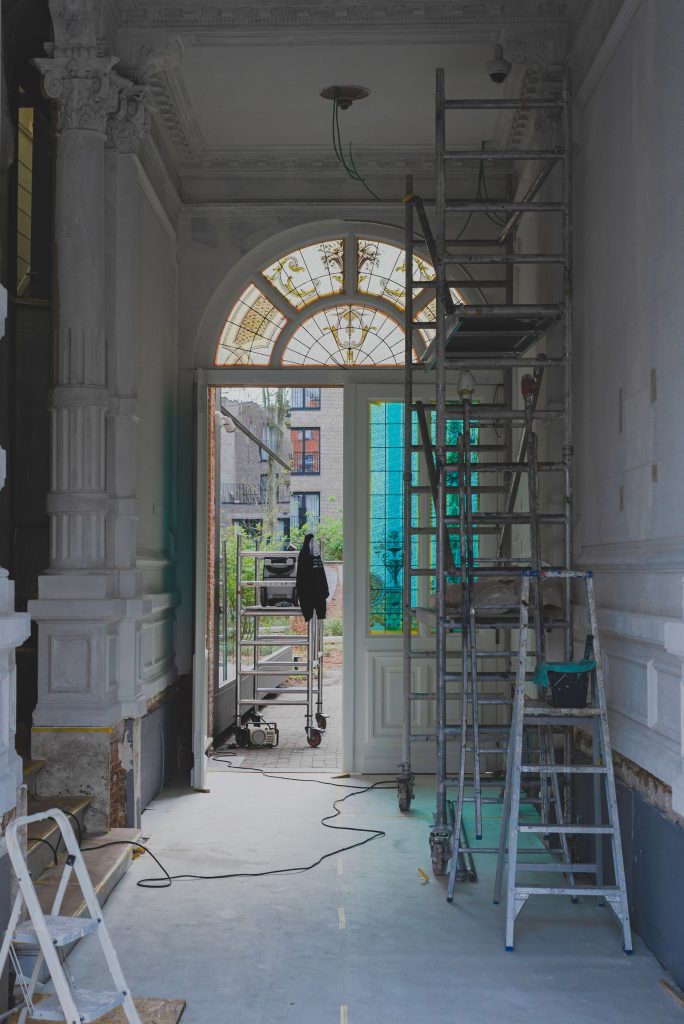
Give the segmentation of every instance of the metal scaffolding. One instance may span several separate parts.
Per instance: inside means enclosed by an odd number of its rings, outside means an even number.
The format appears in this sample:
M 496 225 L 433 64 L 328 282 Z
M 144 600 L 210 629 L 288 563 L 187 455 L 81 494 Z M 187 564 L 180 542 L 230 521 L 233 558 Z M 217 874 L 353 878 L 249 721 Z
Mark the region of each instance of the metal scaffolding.
M 521 577 L 525 571 L 572 565 L 572 241 L 571 114 L 568 73 L 564 70 L 551 94 L 512 99 L 454 100 L 445 96 L 443 69 L 438 69 L 436 93 L 436 188 L 433 208 L 414 193 L 409 178 L 405 197 L 406 271 L 404 433 L 404 569 L 403 580 L 404 708 L 403 760 L 397 781 L 400 810 L 410 810 L 417 760 L 436 771 L 436 807 L 429 839 L 434 873 L 445 874 L 451 858 L 448 898 L 452 898 L 456 881 L 476 876 L 473 853 L 498 853 L 498 836 L 490 846 L 483 825 L 482 806 L 501 802 L 515 681 Z M 447 147 L 447 121 L 455 112 L 477 110 L 542 113 L 551 139 L 538 149 L 456 149 Z M 541 662 L 548 646 L 557 656 L 572 657 L 572 598 L 570 577 L 556 579 L 557 594 L 536 576 L 532 580 L 532 620 L 536 658 Z M 475 199 L 448 199 L 449 169 L 479 165 L 480 181 Z M 493 166 L 508 171 L 506 196 L 488 197 L 484 168 Z M 463 811 L 467 803 L 474 805 L 474 835 L 466 835 Z M 435 279 L 426 279 L 426 260 L 434 265 Z

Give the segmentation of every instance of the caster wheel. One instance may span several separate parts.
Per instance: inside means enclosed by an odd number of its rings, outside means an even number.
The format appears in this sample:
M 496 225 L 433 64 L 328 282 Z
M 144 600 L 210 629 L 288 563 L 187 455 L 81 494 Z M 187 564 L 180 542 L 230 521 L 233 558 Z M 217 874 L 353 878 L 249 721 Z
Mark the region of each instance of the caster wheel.
M 316 713 L 315 717 L 317 724 L 321 730 L 325 730 L 327 726 L 327 717 L 320 713 Z
M 397 784 L 397 790 L 399 809 L 402 812 L 408 812 L 410 808 L 412 796 L 410 782 L 400 781 Z
M 235 739 L 237 747 L 242 748 L 247 747 L 249 742 L 248 738 L 248 734 L 246 728 L 242 727 L 237 727 L 235 730 Z
M 432 868 L 434 876 L 446 876 L 448 859 L 446 855 L 445 846 L 441 843 L 436 843 L 431 846 Z
M 322 740 L 322 733 L 318 729 L 310 728 L 307 734 L 307 742 L 309 746 L 314 748 L 319 746 Z

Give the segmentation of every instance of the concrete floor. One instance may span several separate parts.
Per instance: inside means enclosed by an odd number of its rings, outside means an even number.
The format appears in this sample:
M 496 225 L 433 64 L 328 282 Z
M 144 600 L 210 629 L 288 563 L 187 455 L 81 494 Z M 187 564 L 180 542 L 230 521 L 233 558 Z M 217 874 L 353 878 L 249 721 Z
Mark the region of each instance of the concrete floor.
M 412 814 L 400 815 L 394 791 L 375 791 L 344 803 L 344 823 L 386 830 L 386 837 L 330 859 L 313 871 L 253 880 L 179 881 L 172 888 L 153 891 L 136 888 L 135 880 L 157 872 L 146 855 L 136 861 L 107 904 L 105 917 L 133 995 L 188 999 L 183 1024 L 420 1024 L 424 1022 L 477 1024 L 586 1021 L 604 1024 L 682 1023 L 682 1011 L 658 985 L 666 973 L 638 938 L 633 957 L 622 954 L 617 926 L 609 910 L 585 902 L 575 907 L 566 899 L 531 900 L 518 919 L 515 953 L 504 952 L 504 909 L 491 904 L 493 859 L 479 857 L 480 882 L 460 887 L 453 905 L 446 904 L 443 879 L 423 882 L 418 870 L 431 871 L 427 838 L 433 805 L 429 778 L 421 778 Z M 213 773 L 210 793 L 164 792 L 143 815 L 143 828 L 151 847 L 171 873 L 249 871 L 304 864 L 354 838 L 353 833 L 334 833 L 319 825 L 338 789 L 237 772 Z M 97 946 L 88 938 L 70 958 L 78 984 L 90 987 L 102 981 Z

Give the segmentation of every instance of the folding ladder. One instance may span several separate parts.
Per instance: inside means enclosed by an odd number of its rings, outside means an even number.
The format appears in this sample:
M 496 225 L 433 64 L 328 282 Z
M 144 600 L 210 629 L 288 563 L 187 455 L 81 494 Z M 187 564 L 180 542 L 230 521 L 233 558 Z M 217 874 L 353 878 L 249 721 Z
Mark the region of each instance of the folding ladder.
M 596 896 L 600 903 L 607 902 L 621 923 L 624 951 L 631 954 L 632 944 L 615 785 L 609 734 L 602 659 L 596 614 L 592 572 L 543 571 L 524 574 L 521 593 L 518 666 L 495 888 L 495 903 L 500 901 L 504 870 L 507 866 L 506 949 L 513 950 L 515 920 L 531 895 L 568 895 L 575 901 L 580 896 Z M 528 614 L 531 583 L 545 578 L 584 581 L 590 634 L 585 654 L 591 654 L 595 667 L 592 673 L 590 701 L 586 706 L 556 707 L 544 700 L 529 698 L 525 691 L 528 650 Z M 590 776 L 593 783 L 593 823 L 577 824 L 565 821 L 559 812 L 554 823 L 545 817 L 533 823 L 520 820 L 524 786 L 554 787 L 557 798 L 559 777 Z M 541 728 L 549 737 L 578 728 L 591 730 L 592 754 L 591 764 L 560 762 L 556 759 L 553 738 L 535 753 L 525 743 L 526 731 Z M 561 844 L 560 850 L 549 851 L 561 859 L 527 862 L 525 856 L 539 852 L 521 849 L 521 837 L 527 835 L 546 837 L 557 836 Z M 591 862 L 574 862 L 570 855 L 568 839 L 582 836 L 593 837 L 594 854 Z M 522 884 L 518 878 L 518 872 L 549 872 L 567 876 L 567 881 L 544 885 Z M 604 836 L 609 839 L 614 884 L 605 884 L 603 878 Z M 594 877 L 593 884 L 578 880 L 577 875 Z M 602 820 L 605 800 L 607 821 Z
M 26 1003 L 20 1013 L 18 1024 L 25 1024 L 27 1018 L 50 1021 L 64 1021 L 68 1024 L 89 1024 L 120 1005 L 129 1024 L 142 1024 L 103 919 L 101 910 L 73 830 L 65 814 L 58 808 L 41 813 L 17 818 L 8 825 L 6 832 L 7 849 L 19 888 L 0 950 L 0 976 L 9 959 Z M 64 868 L 50 912 L 45 915 L 40 904 L 19 842 L 18 829 L 46 818 L 54 819 L 60 830 L 66 853 Z M 115 988 L 109 992 L 77 989 L 66 960 L 66 950 L 74 943 L 89 934 L 95 934 L 99 940 Z M 79 918 L 61 915 L 60 911 L 72 873 L 77 877 L 88 912 Z M 22 946 L 36 947 L 40 948 L 30 978 L 24 975 L 19 959 Z M 44 964 L 49 972 L 55 992 L 39 1001 L 33 1001 Z M 29 919 L 22 920 L 24 907 Z

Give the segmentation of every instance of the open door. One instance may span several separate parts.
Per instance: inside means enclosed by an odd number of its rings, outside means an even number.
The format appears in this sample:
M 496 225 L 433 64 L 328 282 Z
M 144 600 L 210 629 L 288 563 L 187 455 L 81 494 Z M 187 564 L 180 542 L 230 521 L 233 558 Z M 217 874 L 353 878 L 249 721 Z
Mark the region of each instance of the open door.
M 194 575 L 195 593 L 193 653 L 193 715 L 192 730 L 193 764 L 191 783 L 194 789 L 204 791 L 208 790 L 207 777 L 208 760 L 206 753 L 211 741 L 208 728 L 209 706 L 209 657 L 207 609 L 208 575 L 207 553 L 208 549 L 211 494 L 210 475 L 209 417 L 214 413 L 210 407 L 208 390 L 204 371 L 198 370 L 195 375 L 194 386 L 195 457 L 194 474 Z

